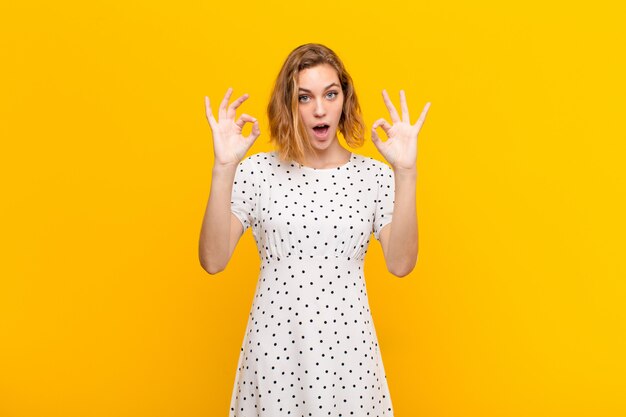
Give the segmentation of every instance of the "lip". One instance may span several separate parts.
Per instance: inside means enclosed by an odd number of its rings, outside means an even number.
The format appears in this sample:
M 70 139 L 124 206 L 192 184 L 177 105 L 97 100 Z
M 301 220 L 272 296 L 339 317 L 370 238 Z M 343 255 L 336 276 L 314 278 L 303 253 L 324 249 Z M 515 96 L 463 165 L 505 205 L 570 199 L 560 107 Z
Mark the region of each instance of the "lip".
M 313 128 L 311 128 L 313 135 L 317 140 L 321 141 L 325 141 L 329 137 L 330 131 L 330 124 L 325 123 L 321 123 L 314 126 L 314 127 L 326 125 L 327 127 L 326 131 L 324 134 L 320 134 Z

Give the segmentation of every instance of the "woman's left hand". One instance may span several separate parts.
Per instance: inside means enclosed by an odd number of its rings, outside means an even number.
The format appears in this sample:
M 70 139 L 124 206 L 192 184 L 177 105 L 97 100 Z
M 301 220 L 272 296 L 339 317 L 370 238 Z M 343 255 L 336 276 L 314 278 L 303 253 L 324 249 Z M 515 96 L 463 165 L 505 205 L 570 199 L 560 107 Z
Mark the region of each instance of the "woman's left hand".
M 389 163 L 393 167 L 394 171 L 401 170 L 416 170 L 417 152 L 417 138 L 430 106 L 430 101 L 426 104 L 419 118 L 415 124 L 411 125 L 410 120 L 409 112 L 404 91 L 400 90 L 400 96 L 402 119 L 398 114 L 386 91 L 383 89 L 383 99 L 390 114 L 393 125 L 391 125 L 383 118 L 377 120 L 373 125 L 371 133 L 374 144 L 378 150 Z M 388 138 L 384 143 L 377 135 L 376 130 L 379 126 L 384 130 Z

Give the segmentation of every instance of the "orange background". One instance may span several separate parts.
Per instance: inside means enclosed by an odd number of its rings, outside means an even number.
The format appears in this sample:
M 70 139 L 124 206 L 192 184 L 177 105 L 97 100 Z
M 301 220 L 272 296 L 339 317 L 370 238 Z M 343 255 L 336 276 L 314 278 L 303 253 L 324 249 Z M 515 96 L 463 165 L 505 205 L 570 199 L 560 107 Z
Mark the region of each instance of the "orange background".
M 228 87 L 251 96 L 242 110 L 260 118 L 262 134 L 249 154 L 269 150 L 265 109 L 274 78 L 288 53 L 303 42 L 322 42 L 337 51 L 353 76 L 368 125 L 387 114 L 380 93 L 386 87 L 398 105 L 398 90 L 405 88 L 414 121 L 427 100 L 433 104 L 419 139 L 418 179 L 419 260 L 414 272 L 400 280 L 385 271 L 379 244 L 373 238 L 366 262 L 367 285 L 396 416 L 453 417 L 614 417 L 626 415 L 625 169 L 626 107 L 624 9 L 606 0 L 584 6 L 566 1 L 380 2 L 242 2 L 5 2 L 0 8 L 0 117 L 3 239 L 0 290 L 0 415 L 4 417 L 59 416 L 226 416 L 240 348 L 255 286 L 258 257 L 250 231 L 246 232 L 226 271 L 211 277 L 198 265 L 198 237 L 210 186 L 212 145 L 202 97 L 207 94 L 217 103 Z M 369 140 L 359 153 L 383 160 Z

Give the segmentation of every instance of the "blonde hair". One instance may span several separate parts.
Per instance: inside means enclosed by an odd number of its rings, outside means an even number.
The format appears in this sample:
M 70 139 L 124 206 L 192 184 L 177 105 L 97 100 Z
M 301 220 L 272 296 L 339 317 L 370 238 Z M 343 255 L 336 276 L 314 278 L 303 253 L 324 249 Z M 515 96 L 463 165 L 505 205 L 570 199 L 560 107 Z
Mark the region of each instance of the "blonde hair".
M 280 159 L 287 161 L 295 161 L 302 164 L 305 150 L 314 151 L 298 111 L 298 74 L 302 70 L 324 64 L 329 64 L 336 70 L 344 96 L 343 108 L 338 127 L 349 146 L 355 148 L 363 145 L 365 127 L 352 79 L 348 73 L 339 57 L 329 48 L 321 44 L 309 43 L 295 48 L 286 59 L 278 75 L 273 88 L 267 110 L 269 122 L 271 141 L 275 142 Z

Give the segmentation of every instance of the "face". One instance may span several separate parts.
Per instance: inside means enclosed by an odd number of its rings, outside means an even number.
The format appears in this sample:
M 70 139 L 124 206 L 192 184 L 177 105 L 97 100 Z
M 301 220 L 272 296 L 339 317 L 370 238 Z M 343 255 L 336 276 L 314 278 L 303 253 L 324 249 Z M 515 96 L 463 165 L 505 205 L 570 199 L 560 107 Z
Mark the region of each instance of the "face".
M 323 64 L 305 69 L 298 73 L 298 105 L 299 113 L 306 129 L 310 141 L 314 148 L 321 150 L 327 149 L 337 137 L 338 126 L 342 113 L 344 98 L 340 82 L 336 70 L 328 64 Z

